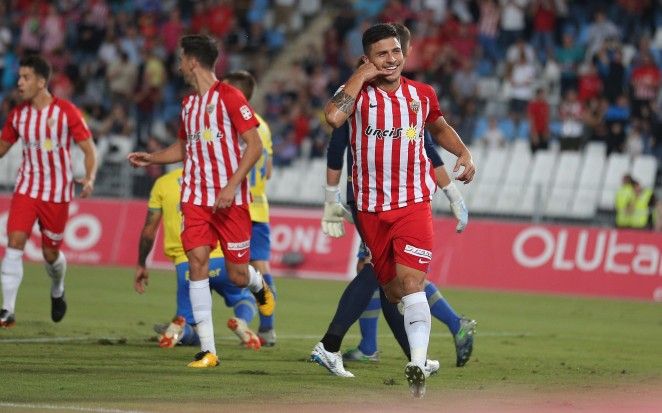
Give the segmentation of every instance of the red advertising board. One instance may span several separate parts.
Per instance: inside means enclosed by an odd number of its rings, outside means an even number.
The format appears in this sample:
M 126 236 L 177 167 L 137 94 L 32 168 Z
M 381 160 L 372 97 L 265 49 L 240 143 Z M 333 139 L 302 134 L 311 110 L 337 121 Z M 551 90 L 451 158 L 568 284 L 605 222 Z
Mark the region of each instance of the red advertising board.
M 656 233 L 573 226 L 539 225 L 481 220 L 472 220 L 464 234 L 454 234 L 454 221 L 447 218 L 435 218 L 436 243 L 430 269 L 430 279 L 440 285 L 617 297 L 662 301 L 662 234 Z M 355 254 L 359 240 L 350 225 L 346 226 L 348 235 L 339 239 L 328 238 L 320 230 L 321 209 L 273 208 L 271 221 L 272 253 L 272 267 L 276 275 L 312 278 L 350 279 L 354 274 Z M 62 247 L 70 263 L 134 266 L 137 259 L 137 246 L 146 211 L 146 201 L 100 200 L 73 201 Z M 6 223 L 10 197 L 0 195 L 0 253 L 4 253 L 6 242 Z M 36 227 L 26 249 L 26 259 L 36 261 L 41 260 L 39 231 Z M 152 267 L 172 268 L 163 254 L 160 235 L 149 263 Z

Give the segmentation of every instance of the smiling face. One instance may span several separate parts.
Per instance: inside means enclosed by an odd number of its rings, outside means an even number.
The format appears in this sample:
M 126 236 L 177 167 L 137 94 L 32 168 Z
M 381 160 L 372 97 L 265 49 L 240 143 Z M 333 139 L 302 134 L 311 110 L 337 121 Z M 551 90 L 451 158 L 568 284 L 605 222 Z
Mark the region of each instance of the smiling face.
M 388 72 L 385 76 L 380 77 L 379 80 L 382 80 L 386 83 L 394 83 L 399 81 L 403 67 L 404 59 L 403 52 L 401 48 L 400 41 L 395 37 L 388 37 L 372 44 L 369 48 L 367 56 L 368 61 L 372 63 L 380 70 L 384 70 Z

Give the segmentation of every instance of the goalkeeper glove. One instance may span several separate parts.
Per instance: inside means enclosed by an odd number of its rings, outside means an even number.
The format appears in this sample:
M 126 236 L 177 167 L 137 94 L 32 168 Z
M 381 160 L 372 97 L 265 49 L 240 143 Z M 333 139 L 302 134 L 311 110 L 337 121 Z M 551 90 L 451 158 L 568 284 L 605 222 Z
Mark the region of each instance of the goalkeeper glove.
M 448 199 L 450 203 L 451 210 L 458 222 L 456 228 L 456 232 L 460 233 L 464 230 L 468 223 L 468 211 L 466 207 L 465 203 L 461 194 L 452 181 L 446 187 L 442 188 L 442 190 Z
M 344 236 L 345 232 L 343 219 L 347 219 L 351 224 L 353 221 L 350 214 L 340 201 L 340 192 L 337 186 L 325 186 L 325 200 L 323 217 L 321 224 L 323 232 L 327 235 L 336 238 Z

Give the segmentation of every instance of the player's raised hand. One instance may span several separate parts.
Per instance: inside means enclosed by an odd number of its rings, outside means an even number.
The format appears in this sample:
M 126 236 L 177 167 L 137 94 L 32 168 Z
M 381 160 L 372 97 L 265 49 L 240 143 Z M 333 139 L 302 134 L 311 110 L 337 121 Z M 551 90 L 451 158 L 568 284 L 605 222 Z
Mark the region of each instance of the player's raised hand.
M 127 158 L 133 167 L 144 167 L 148 166 L 152 164 L 152 155 L 146 152 L 133 152 L 129 154 L 128 153 Z
M 462 154 L 457 160 L 453 170 L 454 173 L 457 173 L 463 166 L 463 171 L 456 179 L 464 182 L 464 184 L 468 184 L 472 181 L 475 174 L 476 170 L 473 160 L 469 151 L 465 150 Z
M 145 292 L 145 288 L 148 284 L 149 276 L 148 272 L 146 268 L 142 266 L 137 266 L 134 279 L 134 289 L 137 293 L 142 294 Z
M 75 180 L 75 182 L 83 186 L 80 195 L 81 198 L 85 198 L 89 197 L 92 193 L 94 188 L 94 180 L 90 178 L 80 178 Z
M 360 76 L 363 79 L 364 83 L 372 80 L 379 76 L 384 76 L 390 73 L 387 69 L 379 69 L 376 65 L 364 58 L 364 63 L 356 70 L 356 74 Z
M 227 185 L 223 188 L 222 188 L 218 196 L 212 209 L 213 212 L 220 208 L 227 208 L 231 206 L 234 201 L 235 195 L 235 188 L 230 186 L 231 185 Z

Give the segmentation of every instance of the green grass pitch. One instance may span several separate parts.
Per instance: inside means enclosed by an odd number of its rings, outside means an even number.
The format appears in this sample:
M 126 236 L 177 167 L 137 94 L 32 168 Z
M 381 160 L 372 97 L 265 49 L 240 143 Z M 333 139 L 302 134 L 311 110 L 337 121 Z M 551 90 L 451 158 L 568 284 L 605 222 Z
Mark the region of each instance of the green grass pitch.
M 167 321 L 175 312 L 175 272 L 152 271 L 147 294 L 140 296 L 132 290 L 133 271 L 125 268 L 70 266 L 66 284 L 69 311 L 60 325 L 50 322 L 49 280 L 41 266 L 27 263 L 17 305 L 17 326 L 0 330 L 0 411 L 173 411 L 234 411 L 247 405 L 249 411 L 383 411 L 402 403 L 412 403 L 402 374 L 405 361 L 382 318 L 379 327 L 380 364 L 346 364 L 356 379 L 342 379 L 329 375 L 322 367 L 306 362 L 312 348 L 325 332 L 345 283 L 294 279 L 277 279 L 277 346 L 256 351 L 242 349 L 225 324 L 231 312 L 217 295 L 214 299 L 215 332 L 221 365 L 214 369 L 196 370 L 185 367 L 198 348 L 160 349 L 153 340 L 152 324 Z M 567 393 L 571 403 L 580 403 L 584 394 L 610 395 L 617 399 L 647 388 L 647 396 L 660 396 L 654 389 L 662 389 L 662 306 L 654 303 L 451 289 L 442 291 L 457 311 L 479 320 L 473 359 L 463 368 L 454 368 L 454 348 L 447 328 L 434 319 L 429 356 L 441 360 L 441 372 L 429 380 L 428 397 L 417 406 L 418 412 L 469 399 L 474 400 L 497 403 L 484 411 L 514 411 L 534 399 L 537 404 Z M 358 330 L 355 325 L 343 344 L 343 350 L 358 344 Z

